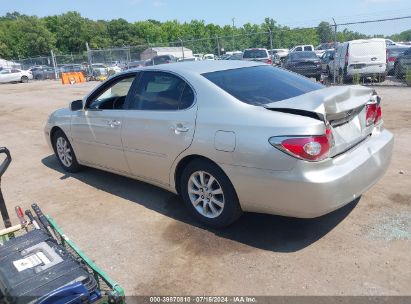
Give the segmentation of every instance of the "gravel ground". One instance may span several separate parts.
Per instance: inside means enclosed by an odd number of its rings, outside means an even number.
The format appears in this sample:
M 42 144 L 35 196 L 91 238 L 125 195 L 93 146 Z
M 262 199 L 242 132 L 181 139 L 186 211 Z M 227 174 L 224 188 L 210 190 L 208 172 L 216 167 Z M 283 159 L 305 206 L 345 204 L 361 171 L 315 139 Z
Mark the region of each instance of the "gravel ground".
M 246 214 L 234 225 L 224 230 L 208 230 L 193 223 L 178 196 L 147 184 L 94 169 L 86 169 L 77 175 L 65 174 L 44 141 L 43 126 L 52 110 L 69 105 L 69 101 L 80 98 L 95 86 L 96 82 L 67 86 L 51 81 L 25 83 L 0 85 L 0 146 L 7 146 L 12 152 L 13 162 L 1 183 L 10 214 L 18 203 L 27 209 L 32 202 L 36 202 L 63 227 L 64 231 L 99 265 L 124 287 L 128 295 L 371 295 L 411 295 L 411 161 L 411 89 L 400 87 L 375 87 L 383 101 L 383 115 L 385 126 L 395 134 L 395 145 L 392 163 L 383 179 L 356 201 L 339 210 L 317 219 L 303 220 L 268 215 Z M 13 222 L 18 221 L 13 213 Z

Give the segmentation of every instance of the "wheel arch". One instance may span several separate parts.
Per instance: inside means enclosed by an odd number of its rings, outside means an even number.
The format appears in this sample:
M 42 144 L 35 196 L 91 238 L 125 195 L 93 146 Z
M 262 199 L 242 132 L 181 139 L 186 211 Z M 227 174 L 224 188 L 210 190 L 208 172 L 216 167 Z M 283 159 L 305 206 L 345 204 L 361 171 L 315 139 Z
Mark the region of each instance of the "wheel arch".
M 181 175 L 185 167 L 192 161 L 196 159 L 202 159 L 212 163 L 222 170 L 229 180 L 230 180 L 228 176 L 221 166 L 219 166 L 216 162 L 209 158 L 201 155 L 195 154 L 185 155 L 182 159 L 180 159 L 175 167 L 173 179 L 175 189 L 179 195 L 180 193 L 181 188 L 180 181 Z
M 52 144 L 52 145 L 54 149 L 54 144 L 53 140 L 55 133 L 59 130 L 65 134 L 65 132 L 61 128 L 57 126 L 53 126 L 51 130 L 50 131 L 50 141 Z

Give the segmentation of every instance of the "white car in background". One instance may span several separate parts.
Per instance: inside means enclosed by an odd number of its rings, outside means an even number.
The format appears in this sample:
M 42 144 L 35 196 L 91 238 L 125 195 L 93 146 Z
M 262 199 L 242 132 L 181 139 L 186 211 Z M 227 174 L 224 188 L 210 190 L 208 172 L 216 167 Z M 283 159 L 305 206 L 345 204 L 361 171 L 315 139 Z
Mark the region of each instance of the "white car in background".
M 203 58 L 205 60 L 215 60 L 215 55 L 213 54 L 205 54 Z
M 274 54 L 276 54 L 281 58 L 279 59 L 284 59 L 287 55 L 288 57 L 289 51 L 290 53 L 289 49 L 273 49 L 270 51 Z
M 306 51 L 314 51 L 314 46 L 312 45 L 298 45 L 296 46 L 290 50 L 290 54 L 291 52 Z
M 18 69 L 11 68 L 8 68 L 0 70 L 0 83 L 4 83 L 17 82 L 27 83 L 28 81 L 33 79 L 33 76 L 31 71 L 22 70 Z
M 186 58 L 182 58 L 178 59 L 178 62 L 184 62 L 195 61 L 199 61 L 203 60 L 199 57 L 184 57 Z
M 385 39 L 377 38 L 365 39 L 354 40 L 342 43 L 338 46 L 335 52 L 334 58 L 330 61 L 329 65 L 332 75 L 337 75 L 343 78 L 344 82 L 351 80 L 355 76 L 359 76 L 360 78 L 371 77 L 377 77 L 381 81 L 385 81 L 387 62 L 386 44 Z

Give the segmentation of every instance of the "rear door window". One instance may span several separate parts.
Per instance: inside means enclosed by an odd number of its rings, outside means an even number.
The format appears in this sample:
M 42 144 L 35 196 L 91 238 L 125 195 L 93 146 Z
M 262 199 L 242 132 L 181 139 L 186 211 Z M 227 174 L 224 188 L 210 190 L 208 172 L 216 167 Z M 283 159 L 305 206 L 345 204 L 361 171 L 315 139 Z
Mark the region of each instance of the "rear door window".
M 194 93 L 188 84 L 178 76 L 164 72 L 153 72 L 144 72 L 131 99 L 129 107 L 130 109 L 143 110 L 181 110 L 190 107 L 194 100 Z
M 313 48 L 310 46 L 304 46 L 304 51 L 313 51 Z
M 294 97 L 316 90 L 324 88 L 324 86 L 299 75 L 277 68 L 270 66 L 258 66 L 228 70 L 206 73 L 202 75 L 219 87 L 239 100 L 248 104 L 260 106 Z

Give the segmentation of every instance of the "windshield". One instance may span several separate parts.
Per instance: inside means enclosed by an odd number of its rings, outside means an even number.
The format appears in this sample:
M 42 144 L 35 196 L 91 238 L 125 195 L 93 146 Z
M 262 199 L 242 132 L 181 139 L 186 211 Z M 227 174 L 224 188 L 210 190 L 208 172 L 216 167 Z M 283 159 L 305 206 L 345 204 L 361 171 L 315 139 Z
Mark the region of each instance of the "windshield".
M 219 87 L 239 100 L 248 104 L 255 105 L 265 105 L 271 103 L 298 96 L 319 89 L 324 88 L 324 86 L 299 75 L 277 68 L 270 66 L 257 66 L 251 67 L 213 72 L 203 74 L 204 77 L 215 84 Z
M 245 50 L 243 56 L 243 58 L 267 58 L 268 56 L 267 51 L 263 50 Z

